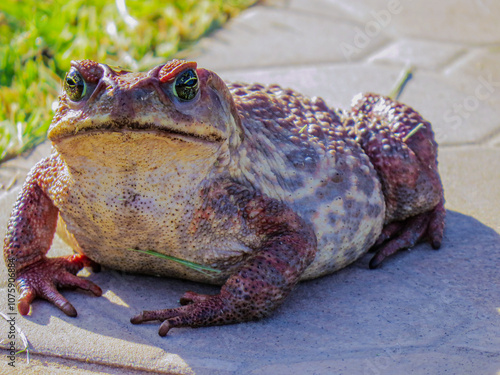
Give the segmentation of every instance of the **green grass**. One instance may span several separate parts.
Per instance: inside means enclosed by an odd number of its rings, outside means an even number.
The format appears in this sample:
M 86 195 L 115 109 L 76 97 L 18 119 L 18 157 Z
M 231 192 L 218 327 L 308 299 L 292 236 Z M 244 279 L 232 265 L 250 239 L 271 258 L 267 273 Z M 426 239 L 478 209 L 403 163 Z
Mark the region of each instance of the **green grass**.
M 39 143 L 44 139 L 53 114 L 53 104 L 59 95 L 61 80 L 68 68 L 71 60 L 88 58 L 101 62 L 134 70 L 145 70 L 164 61 L 190 45 L 204 35 L 220 26 L 241 10 L 253 4 L 257 0 L 170 0 L 156 1 L 126 0 L 126 12 L 120 11 L 116 1 L 108 0 L 71 0 L 67 1 L 47 0 L 2 0 L 0 7 L 0 163 Z
M 169 260 L 180 264 L 199 272 L 206 275 L 210 275 L 209 271 L 210 272 L 215 273 L 221 273 L 221 271 L 213 268 L 189 261 L 179 258 L 159 253 L 153 250 L 147 250 L 131 249 L 130 247 L 129 251 L 136 251 L 145 254 L 158 257 L 159 258 Z

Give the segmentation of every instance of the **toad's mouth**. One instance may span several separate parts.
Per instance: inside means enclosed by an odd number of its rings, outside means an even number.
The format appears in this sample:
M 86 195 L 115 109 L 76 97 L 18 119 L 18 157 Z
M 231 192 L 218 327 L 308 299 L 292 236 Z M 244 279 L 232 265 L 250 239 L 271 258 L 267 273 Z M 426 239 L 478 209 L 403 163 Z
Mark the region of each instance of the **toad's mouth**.
M 75 126 L 61 125 L 49 129 L 48 138 L 54 142 L 59 142 L 69 138 L 85 135 L 97 135 L 105 133 L 118 133 L 141 132 L 164 136 L 176 140 L 188 142 L 199 142 L 220 143 L 224 141 L 222 134 L 215 129 L 204 128 L 202 132 L 197 133 L 182 129 L 178 126 L 174 127 L 164 125 L 160 125 L 150 122 L 135 122 L 123 121 L 119 122 L 115 121 L 101 122 L 87 121 L 78 123 Z
M 129 174 L 133 171 L 143 171 L 158 168 L 164 171 L 172 168 L 172 173 L 185 173 L 181 171 L 197 169 L 198 173 L 205 166 L 214 164 L 221 146 L 222 145 L 205 136 L 195 136 L 180 132 L 148 127 L 116 128 L 115 126 L 107 127 L 100 126 L 96 128 L 86 128 L 79 131 L 64 134 L 60 133 L 57 137 L 51 139 L 55 149 L 72 169 L 83 175 L 87 173 L 94 173 L 96 166 L 108 170 L 118 170 Z

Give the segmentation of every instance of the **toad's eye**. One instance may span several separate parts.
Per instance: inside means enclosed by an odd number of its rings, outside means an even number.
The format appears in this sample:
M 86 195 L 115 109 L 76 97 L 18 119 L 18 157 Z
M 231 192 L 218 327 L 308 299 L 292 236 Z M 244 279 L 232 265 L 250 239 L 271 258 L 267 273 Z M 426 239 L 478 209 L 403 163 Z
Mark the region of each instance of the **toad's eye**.
M 67 74 L 64 80 L 64 88 L 67 94 L 72 101 L 79 101 L 84 97 L 86 93 L 87 85 L 83 78 L 79 72 L 76 68 L 71 68 Z
M 196 95 L 199 88 L 198 77 L 194 69 L 187 69 L 178 75 L 175 80 L 173 88 L 174 93 L 180 100 L 185 101 L 189 101 L 193 99 Z

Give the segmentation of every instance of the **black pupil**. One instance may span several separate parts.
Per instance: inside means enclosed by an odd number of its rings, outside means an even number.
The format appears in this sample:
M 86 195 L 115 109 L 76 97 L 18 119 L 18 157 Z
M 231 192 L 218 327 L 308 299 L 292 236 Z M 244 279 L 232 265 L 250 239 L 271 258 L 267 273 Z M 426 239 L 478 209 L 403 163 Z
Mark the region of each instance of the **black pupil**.
M 175 90 L 179 98 L 183 100 L 189 100 L 193 99 L 196 95 L 198 88 L 198 78 L 194 70 L 190 69 L 182 73 L 177 79 L 175 83 Z
M 68 74 L 66 78 L 66 90 L 69 96 L 73 100 L 78 100 L 82 98 L 85 88 L 85 84 L 80 74 L 76 71 L 72 70 Z

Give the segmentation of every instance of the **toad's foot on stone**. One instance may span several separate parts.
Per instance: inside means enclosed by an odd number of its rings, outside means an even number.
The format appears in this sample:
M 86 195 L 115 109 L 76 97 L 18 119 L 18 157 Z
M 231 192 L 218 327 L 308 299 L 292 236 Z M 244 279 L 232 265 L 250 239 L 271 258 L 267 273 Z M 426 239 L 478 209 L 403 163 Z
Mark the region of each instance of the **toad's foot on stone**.
M 400 250 L 412 247 L 422 240 L 428 240 L 434 249 L 439 249 L 443 237 L 445 213 L 444 202 L 443 199 L 433 210 L 410 218 L 404 221 L 391 223 L 384 228 L 375 245 L 376 254 L 372 259 L 369 266 L 373 269 L 379 266 L 385 258 L 395 253 Z
M 262 318 L 268 315 L 283 302 L 297 283 L 305 270 L 312 262 L 316 254 L 317 244 L 313 230 L 298 215 L 282 202 L 259 195 L 254 195 L 242 186 L 231 183 L 223 187 L 230 196 L 235 199 L 237 206 L 244 208 L 247 227 L 262 236 L 256 246 L 254 254 L 249 255 L 235 273 L 228 278 L 217 295 L 204 295 L 191 292 L 186 292 L 180 301 L 184 306 L 170 309 L 151 311 L 144 311 L 131 319 L 131 323 L 136 324 L 154 320 L 163 321 L 159 331 L 160 336 L 165 336 L 173 327 L 197 327 L 230 324 L 244 322 Z M 222 188 L 214 185 L 207 196 L 218 199 L 208 206 L 218 210 L 224 208 L 221 214 L 228 212 L 229 203 L 222 205 L 219 200 L 222 195 L 216 194 Z
M 131 319 L 131 323 L 136 324 L 145 322 L 158 320 L 163 322 L 160 327 L 159 332 L 159 336 L 166 336 L 170 329 L 176 327 L 194 327 L 218 325 L 229 324 L 237 322 L 237 315 L 231 307 L 231 300 L 230 296 L 224 296 L 222 293 L 218 295 L 203 295 L 192 292 L 186 292 L 179 302 L 184 306 L 171 309 L 164 309 L 149 311 L 144 311 Z
M 73 289 L 78 288 L 92 292 L 96 296 L 101 296 L 102 292 L 101 288 L 90 281 L 74 276 L 84 267 L 92 267 L 95 272 L 99 269 L 99 265 L 84 255 L 71 255 L 71 256 L 55 258 L 44 258 L 18 271 L 16 281 L 20 294 L 18 305 L 18 309 L 21 315 L 28 315 L 32 301 L 37 297 L 45 299 L 52 303 L 67 315 L 73 317 L 77 317 L 77 312 L 70 302 L 58 292 L 58 288 L 66 288 Z

